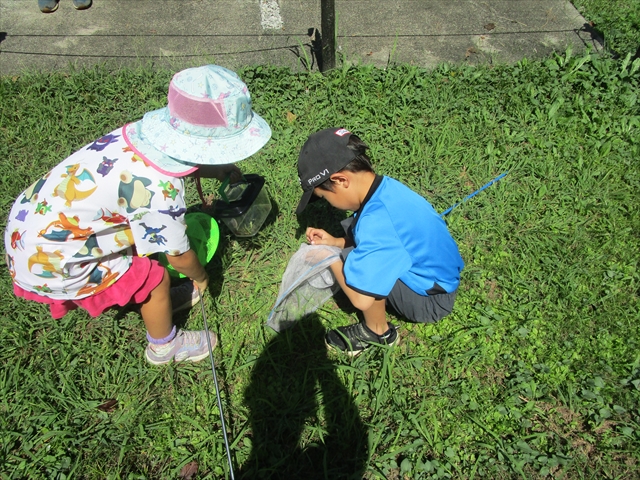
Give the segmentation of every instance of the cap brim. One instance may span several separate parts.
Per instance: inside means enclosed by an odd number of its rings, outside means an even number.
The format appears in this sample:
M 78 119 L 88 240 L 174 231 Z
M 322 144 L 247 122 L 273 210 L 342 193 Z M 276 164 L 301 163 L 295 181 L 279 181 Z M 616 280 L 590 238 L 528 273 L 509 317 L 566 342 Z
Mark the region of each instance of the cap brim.
M 310 201 L 312 196 L 313 196 L 313 189 L 311 189 L 304 192 L 298 205 L 295 212 L 296 214 L 300 214 L 306 207 Z

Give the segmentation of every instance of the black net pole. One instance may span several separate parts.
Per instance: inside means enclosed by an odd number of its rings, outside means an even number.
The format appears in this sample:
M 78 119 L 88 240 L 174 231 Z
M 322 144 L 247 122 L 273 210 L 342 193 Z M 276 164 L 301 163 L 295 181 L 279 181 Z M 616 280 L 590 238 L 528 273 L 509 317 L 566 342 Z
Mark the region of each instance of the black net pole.
M 322 66 L 320 67 L 322 72 L 335 68 L 336 45 L 335 30 L 335 0 L 321 0 L 321 26 L 322 48 Z

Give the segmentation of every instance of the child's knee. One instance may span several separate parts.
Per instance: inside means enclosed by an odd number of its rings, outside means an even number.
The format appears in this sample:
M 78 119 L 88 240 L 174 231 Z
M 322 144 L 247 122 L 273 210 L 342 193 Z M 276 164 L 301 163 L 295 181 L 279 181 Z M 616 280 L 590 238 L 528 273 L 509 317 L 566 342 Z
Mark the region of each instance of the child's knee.
M 171 278 L 168 272 L 165 267 L 162 279 L 158 285 L 151 291 L 151 295 L 161 294 L 162 295 L 169 295 L 170 289 Z

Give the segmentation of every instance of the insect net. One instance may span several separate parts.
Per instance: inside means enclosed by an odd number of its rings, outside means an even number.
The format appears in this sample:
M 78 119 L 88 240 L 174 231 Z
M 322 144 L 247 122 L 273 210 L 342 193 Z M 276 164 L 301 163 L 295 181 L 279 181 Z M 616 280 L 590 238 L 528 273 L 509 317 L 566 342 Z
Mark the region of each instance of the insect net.
M 303 243 L 299 249 L 291 258 L 283 275 L 277 300 L 267 320 L 267 324 L 276 331 L 281 331 L 292 326 L 296 321 L 316 310 L 341 288 L 328 266 L 340 259 L 341 249 L 337 247 L 308 245 Z

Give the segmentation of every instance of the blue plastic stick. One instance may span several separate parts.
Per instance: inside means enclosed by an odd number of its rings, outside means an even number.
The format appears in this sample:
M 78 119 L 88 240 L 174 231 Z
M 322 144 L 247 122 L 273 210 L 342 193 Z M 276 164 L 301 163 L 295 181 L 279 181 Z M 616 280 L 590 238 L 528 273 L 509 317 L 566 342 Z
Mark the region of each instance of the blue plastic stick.
M 441 213 L 440 216 L 443 217 L 449 213 L 455 208 L 466 201 L 485 189 L 502 178 L 507 175 L 508 171 L 506 171 L 483 186 L 479 189 L 467 196 L 460 202 L 457 203 L 450 207 L 446 210 Z

